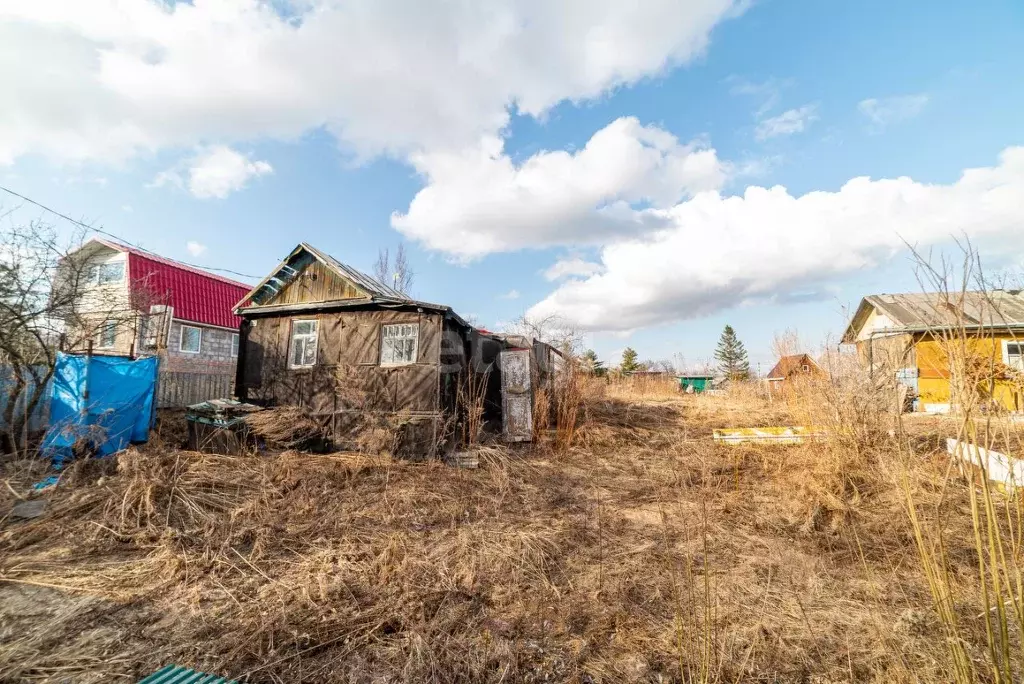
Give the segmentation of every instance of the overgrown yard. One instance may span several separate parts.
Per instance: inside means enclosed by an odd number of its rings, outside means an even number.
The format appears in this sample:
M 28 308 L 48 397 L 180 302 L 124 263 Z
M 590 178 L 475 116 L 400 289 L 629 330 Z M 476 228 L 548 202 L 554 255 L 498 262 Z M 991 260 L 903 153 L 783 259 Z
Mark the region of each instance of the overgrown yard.
M 712 442 L 714 427 L 790 424 L 802 417 L 753 396 L 696 397 L 644 392 L 588 392 L 574 444 L 569 449 L 484 447 L 478 471 L 394 460 L 385 455 L 279 453 L 265 456 L 207 456 L 153 444 L 106 462 L 79 462 L 52 493 L 44 516 L 26 521 L 5 517 L 0 528 L 0 677 L 7 681 L 127 682 L 172 662 L 250 681 L 285 682 L 354 681 L 561 681 L 950 682 L 947 629 L 937 617 L 908 512 L 908 494 L 929 530 L 941 497 L 944 548 L 966 650 L 984 672 L 985 632 L 968 486 L 948 470 L 948 458 L 936 435 L 837 438 L 794 446 L 728 446 Z M 0 515 L 6 514 L 37 474 L 16 463 L 7 470 Z

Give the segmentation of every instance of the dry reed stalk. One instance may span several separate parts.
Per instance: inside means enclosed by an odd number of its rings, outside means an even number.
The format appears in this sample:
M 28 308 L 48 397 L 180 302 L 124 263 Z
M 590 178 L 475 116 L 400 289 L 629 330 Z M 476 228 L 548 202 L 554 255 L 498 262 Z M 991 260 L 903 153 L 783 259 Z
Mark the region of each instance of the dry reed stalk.
M 460 438 L 460 442 L 463 447 L 473 447 L 479 443 L 483 433 L 486 392 L 490 375 L 490 371 L 482 373 L 468 372 L 462 375 L 456 391 L 457 422 Z
M 578 416 L 582 399 L 582 383 L 578 360 L 574 358 L 569 358 L 562 367 L 555 380 L 556 387 L 555 394 L 556 446 L 562 451 L 569 449 L 574 440 L 578 425 Z
M 966 684 L 984 681 L 1009 684 L 1024 675 L 1024 580 L 1021 569 L 1021 538 L 1024 522 L 1019 496 L 1009 496 L 997 491 L 979 454 L 979 449 L 993 450 L 1000 424 L 993 420 L 994 390 L 1005 374 L 991 351 L 999 346 L 995 337 L 984 328 L 975 331 L 976 320 L 968 318 L 963 307 L 972 283 L 984 294 L 979 306 L 983 324 L 997 325 L 1002 316 L 988 292 L 977 254 L 969 243 L 963 246 L 963 262 L 959 279 L 955 279 L 948 263 L 935 266 L 918 255 L 919 277 L 937 293 L 949 324 L 929 330 L 929 338 L 938 344 L 949 369 L 950 404 L 957 412 L 956 429 L 957 449 L 952 462 L 965 475 L 976 564 L 967 588 L 952 581 L 951 561 L 946 547 L 950 540 L 945 522 L 960 512 L 949 510 L 944 495 L 935 506 L 933 525 L 923 525 L 917 512 L 920 505 L 905 478 L 904 489 L 923 571 L 927 578 L 937 616 L 946 634 L 947 655 L 955 682 Z M 957 604 L 964 602 L 964 589 L 980 591 L 981 613 L 978 617 L 984 625 L 984 668 L 977 667 L 969 647 L 978 644 L 975 633 L 968 628 L 969 617 L 961 614 Z M 973 459 L 979 466 L 965 465 L 966 450 L 973 450 Z
M 300 448 L 320 440 L 326 439 L 328 435 L 321 423 L 310 416 L 308 409 L 294 406 L 282 406 L 251 413 L 245 416 L 245 422 L 254 434 L 262 439 L 271 447 L 285 449 Z

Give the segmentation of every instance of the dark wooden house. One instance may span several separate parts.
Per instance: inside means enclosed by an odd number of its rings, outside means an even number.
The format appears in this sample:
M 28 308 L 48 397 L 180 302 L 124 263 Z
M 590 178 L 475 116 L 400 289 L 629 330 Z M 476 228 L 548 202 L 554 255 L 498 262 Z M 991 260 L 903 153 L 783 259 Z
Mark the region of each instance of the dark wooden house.
M 343 445 L 368 425 L 384 419 L 401 425 L 405 443 L 427 445 L 432 451 L 459 418 L 459 390 L 470 386 L 468 378 L 485 375 L 479 383 L 487 387 L 487 418 L 503 427 L 509 439 L 522 439 L 532 428 L 532 376 L 547 378 L 546 367 L 551 357 L 547 344 L 527 350 L 527 379 L 510 384 L 501 374 L 504 353 L 523 352 L 505 338 L 478 331 L 447 306 L 414 300 L 303 242 L 272 273 L 248 293 L 234 311 L 243 319 L 235 391 L 240 400 L 266 405 L 303 406 L 334 435 L 336 443 Z M 505 420 L 511 400 L 516 416 L 527 415 L 513 422 Z

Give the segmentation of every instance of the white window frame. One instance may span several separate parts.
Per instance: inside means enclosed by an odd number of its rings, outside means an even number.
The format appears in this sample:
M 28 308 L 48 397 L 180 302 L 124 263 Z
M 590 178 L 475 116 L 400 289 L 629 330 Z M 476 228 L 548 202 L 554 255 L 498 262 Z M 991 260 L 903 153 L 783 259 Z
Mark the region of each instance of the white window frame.
M 415 363 L 418 357 L 418 335 L 419 323 L 398 323 L 396 324 L 385 324 L 381 326 L 380 339 L 380 366 L 385 367 L 394 367 L 408 365 Z M 390 340 L 412 341 L 411 358 L 408 360 L 404 360 L 395 361 L 393 352 L 390 360 L 386 360 L 386 356 L 385 352 L 387 343 Z M 399 335 L 388 337 L 387 330 L 396 328 L 409 328 L 413 331 L 413 335 Z M 394 349 L 394 345 L 392 345 L 392 353 Z
M 296 319 L 291 321 L 290 333 L 288 351 L 288 367 L 292 369 L 310 368 L 316 365 L 318 351 L 319 319 Z M 311 341 L 313 350 L 311 362 L 294 363 L 296 344 L 298 339 L 302 339 L 305 343 L 303 349 L 303 357 L 305 358 L 309 343 Z M 296 333 L 296 325 L 308 323 L 312 325 L 312 331 L 308 333 Z
M 231 344 L 231 349 L 230 354 L 232 358 L 237 358 L 239 351 L 240 342 L 240 338 L 239 333 L 232 333 Z
M 89 280 L 93 282 L 98 286 L 122 284 L 124 281 L 126 270 L 126 264 L 124 260 L 112 261 L 99 263 L 92 267 Z M 119 266 L 121 270 L 120 276 L 115 280 L 103 281 L 101 277 L 103 269 L 111 266 Z
M 1002 361 L 1006 366 L 1019 370 L 1024 371 L 1024 339 L 1004 339 L 1002 342 Z M 1017 345 L 1020 354 L 1015 355 L 1022 359 L 1020 365 L 1012 365 L 1010 362 L 1009 345 Z
M 202 345 L 203 331 L 202 327 L 189 325 L 181 324 L 179 334 L 179 353 L 200 354 L 202 351 Z M 197 330 L 199 334 L 199 341 L 198 348 L 194 350 L 189 349 L 185 349 L 183 345 L 184 341 L 184 333 L 186 328 Z
M 117 322 L 112 320 L 106 320 L 98 327 L 95 345 L 96 349 L 112 349 L 116 347 L 117 341 Z M 108 330 L 112 330 L 112 338 L 109 344 L 104 344 L 104 333 Z

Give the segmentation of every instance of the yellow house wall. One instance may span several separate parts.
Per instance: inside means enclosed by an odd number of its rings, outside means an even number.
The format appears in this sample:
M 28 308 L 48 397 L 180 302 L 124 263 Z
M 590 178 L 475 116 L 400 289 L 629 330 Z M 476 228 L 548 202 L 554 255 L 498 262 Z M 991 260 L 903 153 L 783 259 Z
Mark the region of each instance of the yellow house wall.
M 926 404 L 949 404 L 951 400 L 949 380 L 949 366 L 948 357 L 939 341 L 920 336 L 915 342 L 917 365 L 919 371 L 918 392 L 923 411 Z M 982 359 L 993 359 L 998 363 L 1003 363 L 1003 341 L 1016 339 L 1009 334 L 970 339 L 966 341 L 967 349 Z M 997 379 L 994 388 L 993 397 L 1005 410 L 1016 411 L 1024 410 L 1024 398 L 1019 387 L 1012 382 Z

